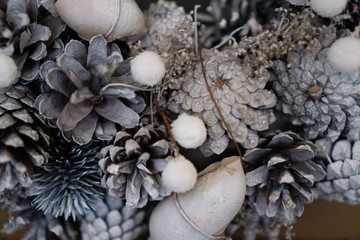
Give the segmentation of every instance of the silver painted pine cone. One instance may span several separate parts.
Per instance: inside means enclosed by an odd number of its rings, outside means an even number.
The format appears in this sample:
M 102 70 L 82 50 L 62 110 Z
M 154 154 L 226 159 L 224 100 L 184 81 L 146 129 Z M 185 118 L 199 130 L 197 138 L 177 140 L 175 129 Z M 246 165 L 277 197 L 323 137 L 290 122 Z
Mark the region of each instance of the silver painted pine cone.
M 56 62 L 50 61 L 45 62 L 41 68 L 41 75 L 44 79 L 47 85 L 43 88 L 44 93 L 37 97 L 35 104 L 40 113 L 47 118 L 62 131 L 64 135 L 67 139 L 72 140 L 81 145 L 90 142 L 94 135 L 98 138 L 104 140 L 109 140 L 113 138 L 117 132 L 116 127 L 117 124 L 127 128 L 136 126 L 139 121 L 139 116 L 137 112 L 141 112 L 145 106 L 144 100 L 136 94 L 134 88 L 123 86 L 127 84 L 121 77 L 126 75 L 130 69 L 129 61 L 124 61 L 119 48 L 114 44 L 107 45 L 106 39 L 99 35 L 91 39 L 88 51 L 82 42 L 74 40 L 70 41 L 66 46 L 64 54 L 59 57 Z
M 80 228 L 83 240 L 101 240 L 105 239 L 112 240 L 138 240 L 140 235 L 146 231 L 146 224 L 144 224 L 145 216 L 145 211 L 138 209 L 132 209 L 126 206 L 125 203 L 117 198 L 109 197 L 109 196 L 103 201 L 99 201 L 95 204 L 94 209 L 87 211 L 84 218 L 82 219 Z
M 272 134 L 263 139 L 259 140 L 259 145 L 257 148 L 247 151 L 244 156 L 244 162 L 249 166 L 245 165 L 248 189 L 247 195 L 256 195 L 256 211 L 261 216 L 274 217 L 280 214 L 284 214 L 289 221 L 293 220 L 295 216 L 300 217 L 304 210 L 303 204 L 307 204 L 313 202 L 313 196 L 311 188 L 316 181 L 322 180 L 325 176 L 325 172 L 322 167 L 313 161 L 316 153 L 316 146 L 310 142 L 304 140 L 297 134 L 290 132 L 284 133 Z
M 31 175 L 33 172 L 33 166 L 40 166 L 47 162 L 47 153 L 42 149 L 49 144 L 49 138 L 46 129 L 44 119 L 37 114 L 33 106 L 35 97 L 29 88 L 19 85 L 0 90 L 0 109 L 1 113 L 0 122 L 0 134 L 1 138 L 0 151 L 0 192 L 9 189 L 13 189 L 18 183 L 24 187 L 29 187 L 32 183 Z
M 327 175 L 325 179 L 315 185 L 314 191 L 316 196 L 331 201 L 335 201 L 355 205 L 359 205 L 360 203 L 360 141 L 351 142 L 347 140 L 340 140 L 332 144 L 328 139 L 321 139 L 316 141 L 319 148 L 319 156 L 326 168 Z
M 0 4 L 0 12 L 3 13 L 0 22 L 2 26 L 0 27 L 2 44 L 0 46 L 0 51 L 4 51 L 13 57 L 21 73 L 21 79 L 25 83 L 36 79 L 39 75 L 39 71 L 41 63 L 47 60 L 55 58 L 62 53 L 64 47 L 63 43 L 59 38 L 60 34 L 65 30 L 65 25 L 59 17 L 52 16 L 44 8 L 39 8 L 37 0 L 7 0 Z
M 277 99 L 271 90 L 264 89 L 267 82 L 270 77 L 270 73 L 265 69 L 261 72 L 254 73 L 253 67 L 247 64 L 241 64 L 236 51 L 231 48 L 224 51 L 203 50 L 204 62 L 208 82 L 214 97 L 236 141 L 246 148 L 252 148 L 256 146 L 258 142 L 258 138 L 257 131 L 267 130 L 269 126 L 274 120 L 273 112 L 271 108 L 275 106 Z M 197 62 L 194 69 L 182 78 L 183 83 L 181 89 L 173 93 L 172 100 L 169 104 L 169 109 L 175 112 L 189 111 L 203 119 L 208 129 L 209 140 L 206 147 L 216 154 L 222 153 L 228 145 L 229 139 L 229 135 L 224 126 L 207 89 L 200 62 Z
M 304 125 L 308 138 L 313 139 L 320 137 L 327 137 L 334 142 L 342 134 L 346 135 L 349 139 L 357 139 L 359 135 L 360 123 L 360 119 L 359 92 L 360 94 L 359 81 L 360 71 L 350 74 L 341 73 L 335 70 L 330 64 L 327 57 L 327 52 L 328 48 L 337 38 L 334 27 L 328 27 L 313 35 L 313 39 L 309 43 L 307 47 L 300 47 L 295 51 L 288 53 L 286 61 L 279 60 L 274 62 L 274 68 L 279 80 L 274 83 L 274 88 L 279 97 L 280 102 L 280 106 L 283 112 L 291 116 L 292 123 L 296 125 Z
M 102 184 L 108 188 L 109 195 L 116 197 L 125 198 L 127 207 L 132 207 L 143 208 L 147 203 L 149 198 L 156 200 L 160 200 L 172 193 L 162 184 L 161 173 L 167 162 L 166 158 L 170 155 L 170 146 L 166 138 L 166 134 L 165 129 L 159 128 L 155 129 L 150 125 L 147 126 L 118 132 L 112 145 L 103 148 L 101 152 L 102 158 L 99 163 L 101 168 L 105 174 L 102 180 Z

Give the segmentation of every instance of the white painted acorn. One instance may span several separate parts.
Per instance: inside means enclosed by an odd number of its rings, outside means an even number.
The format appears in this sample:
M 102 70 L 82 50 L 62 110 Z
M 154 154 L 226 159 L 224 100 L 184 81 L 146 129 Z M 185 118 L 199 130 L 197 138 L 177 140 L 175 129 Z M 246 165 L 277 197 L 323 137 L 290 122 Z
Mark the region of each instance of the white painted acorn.
M 223 233 L 228 225 L 239 211 L 243 203 L 246 190 L 246 180 L 240 160 L 239 156 L 234 156 L 222 160 L 222 161 L 211 165 L 199 174 L 197 183 L 193 189 L 185 193 L 179 194 L 174 194 L 161 202 L 157 206 L 152 213 L 149 224 L 150 236 L 149 240 L 182 240 L 186 239 L 197 240 L 224 239 Z
M 132 40 L 137 38 L 146 32 L 145 19 L 142 12 L 134 0 L 58 0 L 55 5 L 57 12 L 66 24 L 71 28 L 78 33 L 80 37 L 86 40 L 90 40 L 94 36 L 100 34 L 104 36 L 109 42 L 118 39 L 125 39 Z

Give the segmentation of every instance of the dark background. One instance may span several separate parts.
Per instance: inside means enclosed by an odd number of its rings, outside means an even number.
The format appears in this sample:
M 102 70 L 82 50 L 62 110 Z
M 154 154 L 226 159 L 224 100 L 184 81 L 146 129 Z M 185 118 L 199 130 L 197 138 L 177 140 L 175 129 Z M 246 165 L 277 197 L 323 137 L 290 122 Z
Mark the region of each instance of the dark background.
M 360 240 L 360 206 L 353 206 L 337 203 L 331 203 L 319 200 L 312 204 L 306 205 L 304 214 L 298 221 L 293 230 L 294 235 L 294 240 Z M 204 10 L 210 0 L 187 0 L 182 1 L 178 0 L 178 4 L 184 6 L 187 12 L 192 11 L 194 4 L 201 4 L 203 7 L 199 10 Z M 0 235 L 0 240 L 19 240 L 24 233 L 24 231 L 12 236 Z M 143 10 L 147 8 L 149 4 L 157 0 L 136 0 L 139 5 Z M 0 211 L 0 225 L 8 220 L 8 216 L 6 211 Z M 234 240 L 241 240 L 241 234 L 239 231 L 233 239 Z

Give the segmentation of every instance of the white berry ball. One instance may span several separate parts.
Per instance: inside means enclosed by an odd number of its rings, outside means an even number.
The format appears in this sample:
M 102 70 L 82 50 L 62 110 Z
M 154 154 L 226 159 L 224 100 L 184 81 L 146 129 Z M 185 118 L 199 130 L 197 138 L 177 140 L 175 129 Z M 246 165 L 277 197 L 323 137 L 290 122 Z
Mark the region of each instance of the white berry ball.
M 343 12 L 345 9 L 348 0 L 310 0 L 310 5 L 311 9 L 319 15 L 326 18 L 333 17 Z
M 341 72 L 346 73 L 351 73 L 360 70 L 360 41 L 358 38 L 350 37 L 345 37 L 335 41 L 329 49 L 328 48 L 327 55 L 330 63 L 333 68 Z
M 176 141 L 183 147 L 188 149 L 192 149 L 196 148 L 200 146 L 205 142 L 207 135 L 207 131 L 204 122 L 200 118 L 183 113 L 171 124 L 172 129 L 171 130 Z
M 145 51 L 136 56 L 131 62 L 131 72 L 135 82 L 149 86 L 153 86 L 160 82 L 163 78 L 165 76 L 166 70 L 164 62 L 161 57 L 157 53 L 149 51 Z
M 5 88 L 9 87 L 14 84 L 17 80 L 19 76 L 19 72 L 17 66 L 12 58 L 7 55 L 0 53 L 0 74 L 1 78 L 0 83 L 0 88 Z
M 197 179 L 197 171 L 192 162 L 187 160 L 184 156 L 180 155 L 174 159 L 169 161 L 165 167 L 162 173 L 162 179 L 165 186 L 174 192 L 178 193 L 182 193 L 188 191 L 193 188 L 196 183 Z

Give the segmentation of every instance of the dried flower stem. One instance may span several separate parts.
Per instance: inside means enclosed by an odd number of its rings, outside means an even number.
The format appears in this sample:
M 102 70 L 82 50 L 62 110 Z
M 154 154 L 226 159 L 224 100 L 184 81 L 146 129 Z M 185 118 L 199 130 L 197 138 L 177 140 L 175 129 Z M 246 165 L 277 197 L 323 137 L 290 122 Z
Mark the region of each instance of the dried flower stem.
M 157 107 L 158 111 L 164 120 L 165 122 L 165 124 L 169 132 L 171 138 L 171 142 L 172 141 L 174 145 L 175 157 L 178 157 L 179 155 L 179 149 L 177 144 L 176 143 L 175 139 L 171 130 L 171 128 L 169 123 L 169 119 L 161 108 L 157 105 Z

